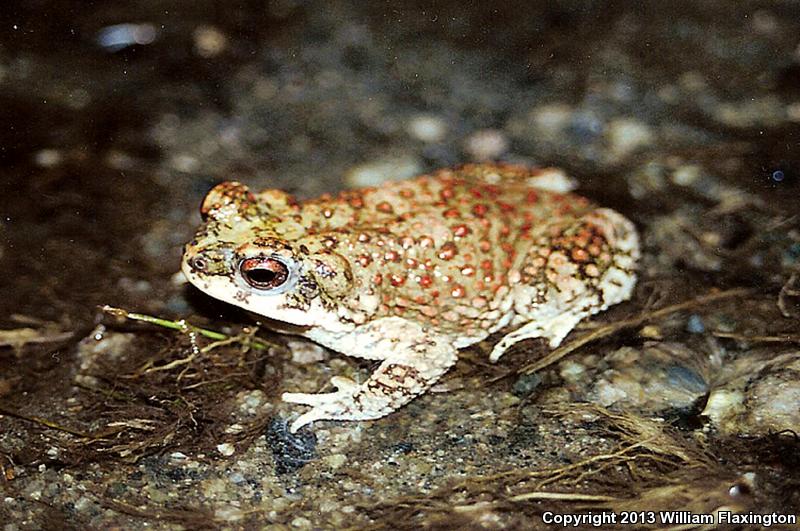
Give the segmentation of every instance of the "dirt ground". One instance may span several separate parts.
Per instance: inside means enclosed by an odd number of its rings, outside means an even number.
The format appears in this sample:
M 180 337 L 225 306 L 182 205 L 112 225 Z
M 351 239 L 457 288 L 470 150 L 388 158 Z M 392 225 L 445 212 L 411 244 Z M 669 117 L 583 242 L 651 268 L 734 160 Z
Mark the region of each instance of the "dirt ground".
M 37 529 L 272 529 L 550 528 L 553 513 L 605 517 L 603 528 L 702 528 L 658 512 L 746 515 L 736 529 L 758 529 L 754 518 L 781 517 L 800 514 L 800 27 L 800 5 L 795 1 L 556 2 L 317 2 L 282 0 L 101 2 L 32 0 L 5 3 L 0 10 L 0 519 L 3 531 Z M 303 198 L 481 159 L 559 166 L 579 180 L 581 193 L 632 218 L 641 232 L 644 254 L 634 298 L 581 324 L 555 352 L 538 340 L 522 343 L 495 365 L 488 362 L 493 340 L 462 350 L 459 362 L 438 387 L 387 418 L 371 422 L 318 422 L 292 436 L 285 426 L 304 409 L 280 402 L 282 391 L 316 392 L 337 374 L 363 379 L 371 365 L 274 332 L 257 318 L 210 299 L 185 283 L 178 271 L 182 247 L 198 224 L 201 198 L 214 183 L 235 178 L 255 188 L 281 188 Z M 225 333 L 230 342 L 119 317 L 106 305 Z

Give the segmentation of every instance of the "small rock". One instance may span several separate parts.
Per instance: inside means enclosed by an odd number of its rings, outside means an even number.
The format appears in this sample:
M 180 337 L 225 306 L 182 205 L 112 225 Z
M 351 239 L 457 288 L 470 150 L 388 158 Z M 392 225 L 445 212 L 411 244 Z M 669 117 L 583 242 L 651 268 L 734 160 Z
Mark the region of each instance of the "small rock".
M 467 154 L 475 160 L 482 161 L 496 159 L 506 152 L 509 147 L 509 141 L 505 134 L 501 131 L 493 129 L 483 129 L 475 132 L 466 139 L 464 148 Z
M 446 137 L 447 131 L 447 126 L 444 120 L 436 116 L 423 114 L 412 117 L 407 124 L 406 129 L 410 136 L 423 142 L 430 143 L 434 143 L 441 142 Z
M 343 454 L 332 454 L 325 457 L 324 461 L 331 469 L 335 470 L 339 468 L 344 465 L 347 461 L 347 456 Z
M 618 118 L 613 120 L 609 123 L 606 135 L 608 142 L 610 153 L 614 160 L 619 160 L 624 158 L 643 147 L 650 145 L 654 140 L 655 135 L 652 130 L 648 125 L 631 118 Z
M 379 159 L 352 167 L 345 175 L 345 180 L 350 188 L 371 187 L 378 186 L 387 181 L 404 179 L 412 177 L 422 173 L 422 166 L 417 157 L 409 154 Z
M 234 445 L 227 443 L 223 443 L 216 446 L 217 450 L 221 453 L 220 454 L 227 457 L 233 455 L 235 451 Z
M 309 341 L 292 339 L 287 341 L 287 345 L 292 355 L 292 362 L 299 365 L 317 363 L 327 358 L 327 351 L 321 346 Z
M 536 372 L 531 374 L 525 374 L 519 377 L 513 386 L 512 390 L 513 394 L 519 397 L 526 397 L 530 395 L 538 388 L 542 381 L 542 379 Z
M 227 37 L 219 30 L 211 26 L 200 26 L 193 32 L 194 46 L 195 52 L 200 56 L 206 58 L 210 58 L 218 55 L 226 49 L 228 42 Z
M 705 332 L 705 326 L 701 317 L 696 314 L 692 314 L 688 319 L 686 325 L 686 330 L 691 333 L 700 334 Z
M 54 167 L 60 164 L 63 159 L 61 152 L 55 149 L 42 149 L 34 154 L 34 162 L 38 167 L 49 168 Z
M 295 517 L 291 522 L 291 526 L 295 528 L 302 529 L 312 529 L 312 524 L 310 520 L 304 517 Z

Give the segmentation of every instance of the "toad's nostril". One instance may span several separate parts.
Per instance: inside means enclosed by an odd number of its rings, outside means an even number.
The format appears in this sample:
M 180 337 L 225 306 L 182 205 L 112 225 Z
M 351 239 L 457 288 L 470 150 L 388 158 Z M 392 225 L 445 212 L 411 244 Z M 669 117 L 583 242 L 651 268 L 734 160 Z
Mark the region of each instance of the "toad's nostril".
M 189 263 L 190 267 L 196 271 L 202 272 L 206 270 L 207 266 L 207 262 L 204 258 L 200 257 L 195 257 L 190 259 Z

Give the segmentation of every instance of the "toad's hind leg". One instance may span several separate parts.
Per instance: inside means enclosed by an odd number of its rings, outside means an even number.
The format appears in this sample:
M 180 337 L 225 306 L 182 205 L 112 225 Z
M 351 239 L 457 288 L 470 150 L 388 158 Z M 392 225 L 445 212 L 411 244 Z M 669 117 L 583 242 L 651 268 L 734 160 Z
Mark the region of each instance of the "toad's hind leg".
M 549 227 L 534 243 L 525 258 L 521 273 L 521 280 L 512 290 L 515 321 L 523 325 L 503 337 L 490 354 L 490 361 L 496 361 L 513 345 L 523 340 L 542 337 L 547 339 L 551 348 L 556 348 L 580 320 L 630 298 L 636 279 L 634 268 L 639 257 L 638 237 L 632 223 L 621 215 L 609 209 L 598 209 L 569 223 Z
M 312 394 L 298 393 L 283 393 L 283 401 L 311 406 L 311 410 L 303 414 L 292 423 L 290 431 L 295 432 L 303 426 L 317 420 L 367 420 L 379 418 L 394 411 L 424 392 L 438 380 L 457 360 L 456 348 L 450 342 L 440 337 L 430 335 L 418 326 L 398 318 L 387 318 L 368 325 L 359 331 L 346 346 L 348 354 L 371 359 L 382 359 L 381 363 L 363 384 L 359 384 L 347 378 L 333 377 L 330 382 L 338 390 L 331 393 Z

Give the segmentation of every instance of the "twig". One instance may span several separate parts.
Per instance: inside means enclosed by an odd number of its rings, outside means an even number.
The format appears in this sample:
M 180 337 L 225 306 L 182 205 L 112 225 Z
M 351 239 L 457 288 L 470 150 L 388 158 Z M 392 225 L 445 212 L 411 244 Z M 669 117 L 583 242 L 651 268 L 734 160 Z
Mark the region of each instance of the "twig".
M 730 290 L 708 294 L 680 303 L 669 306 L 628 319 L 619 321 L 602 326 L 567 344 L 553 351 L 541 359 L 520 368 L 517 372 L 521 374 L 530 374 L 546 367 L 558 361 L 570 353 L 588 343 L 613 334 L 622 329 L 636 327 L 648 321 L 697 306 L 703 305 L 723 299 L 746 295 L 754 290 L 743 288 L 737 288 Z
M 712 335 L 716 337 L 733 339 L 738 340 L 754 342 L 792 343 L 800 343 L 800 335 L 793 335 L 787 334 L 783 336 L 762 336 L 758 335 L 754 336 L 750 336 L 742 334 L 733 333 L 718 331 L 712 331 Z
M 39 417 L 33 416 L 28 416 L 18 412 L 12 411 L 0 406 L 0 414 L 1 414 L 16 418 L 33 423 L 42 425 L 46 427 L 74 435 L 80 437 L 90 439 L 94 437 L 91 434 L 73 429 L 56 423 L 53 421 Z
M 618 498 L 605 495 L 595 495 L 579 493 L 565 493 L 541 491 L 533 491 L 508 498 L 509 501 L 544 500 L 579 501 L 596 501 L 605 502 L 618 500 Z
M 144 314 L 129 312 L 126 310 L 106 305 L 101 307 L 102 311 L 121 319 L 127 319 L 140 321 L 175 330 L 186 332 L 193 332 L 208 338 L 223 342 L 230 341 L 236 341 L 237 337 L 232 337 L 222 333 L 194 326 L 187 323 L 183 320 L 175 321 L 160 318 Z M 252 347 L 259 350 L 269 348 L 270 344 L 260 339 L 252 338 Z

